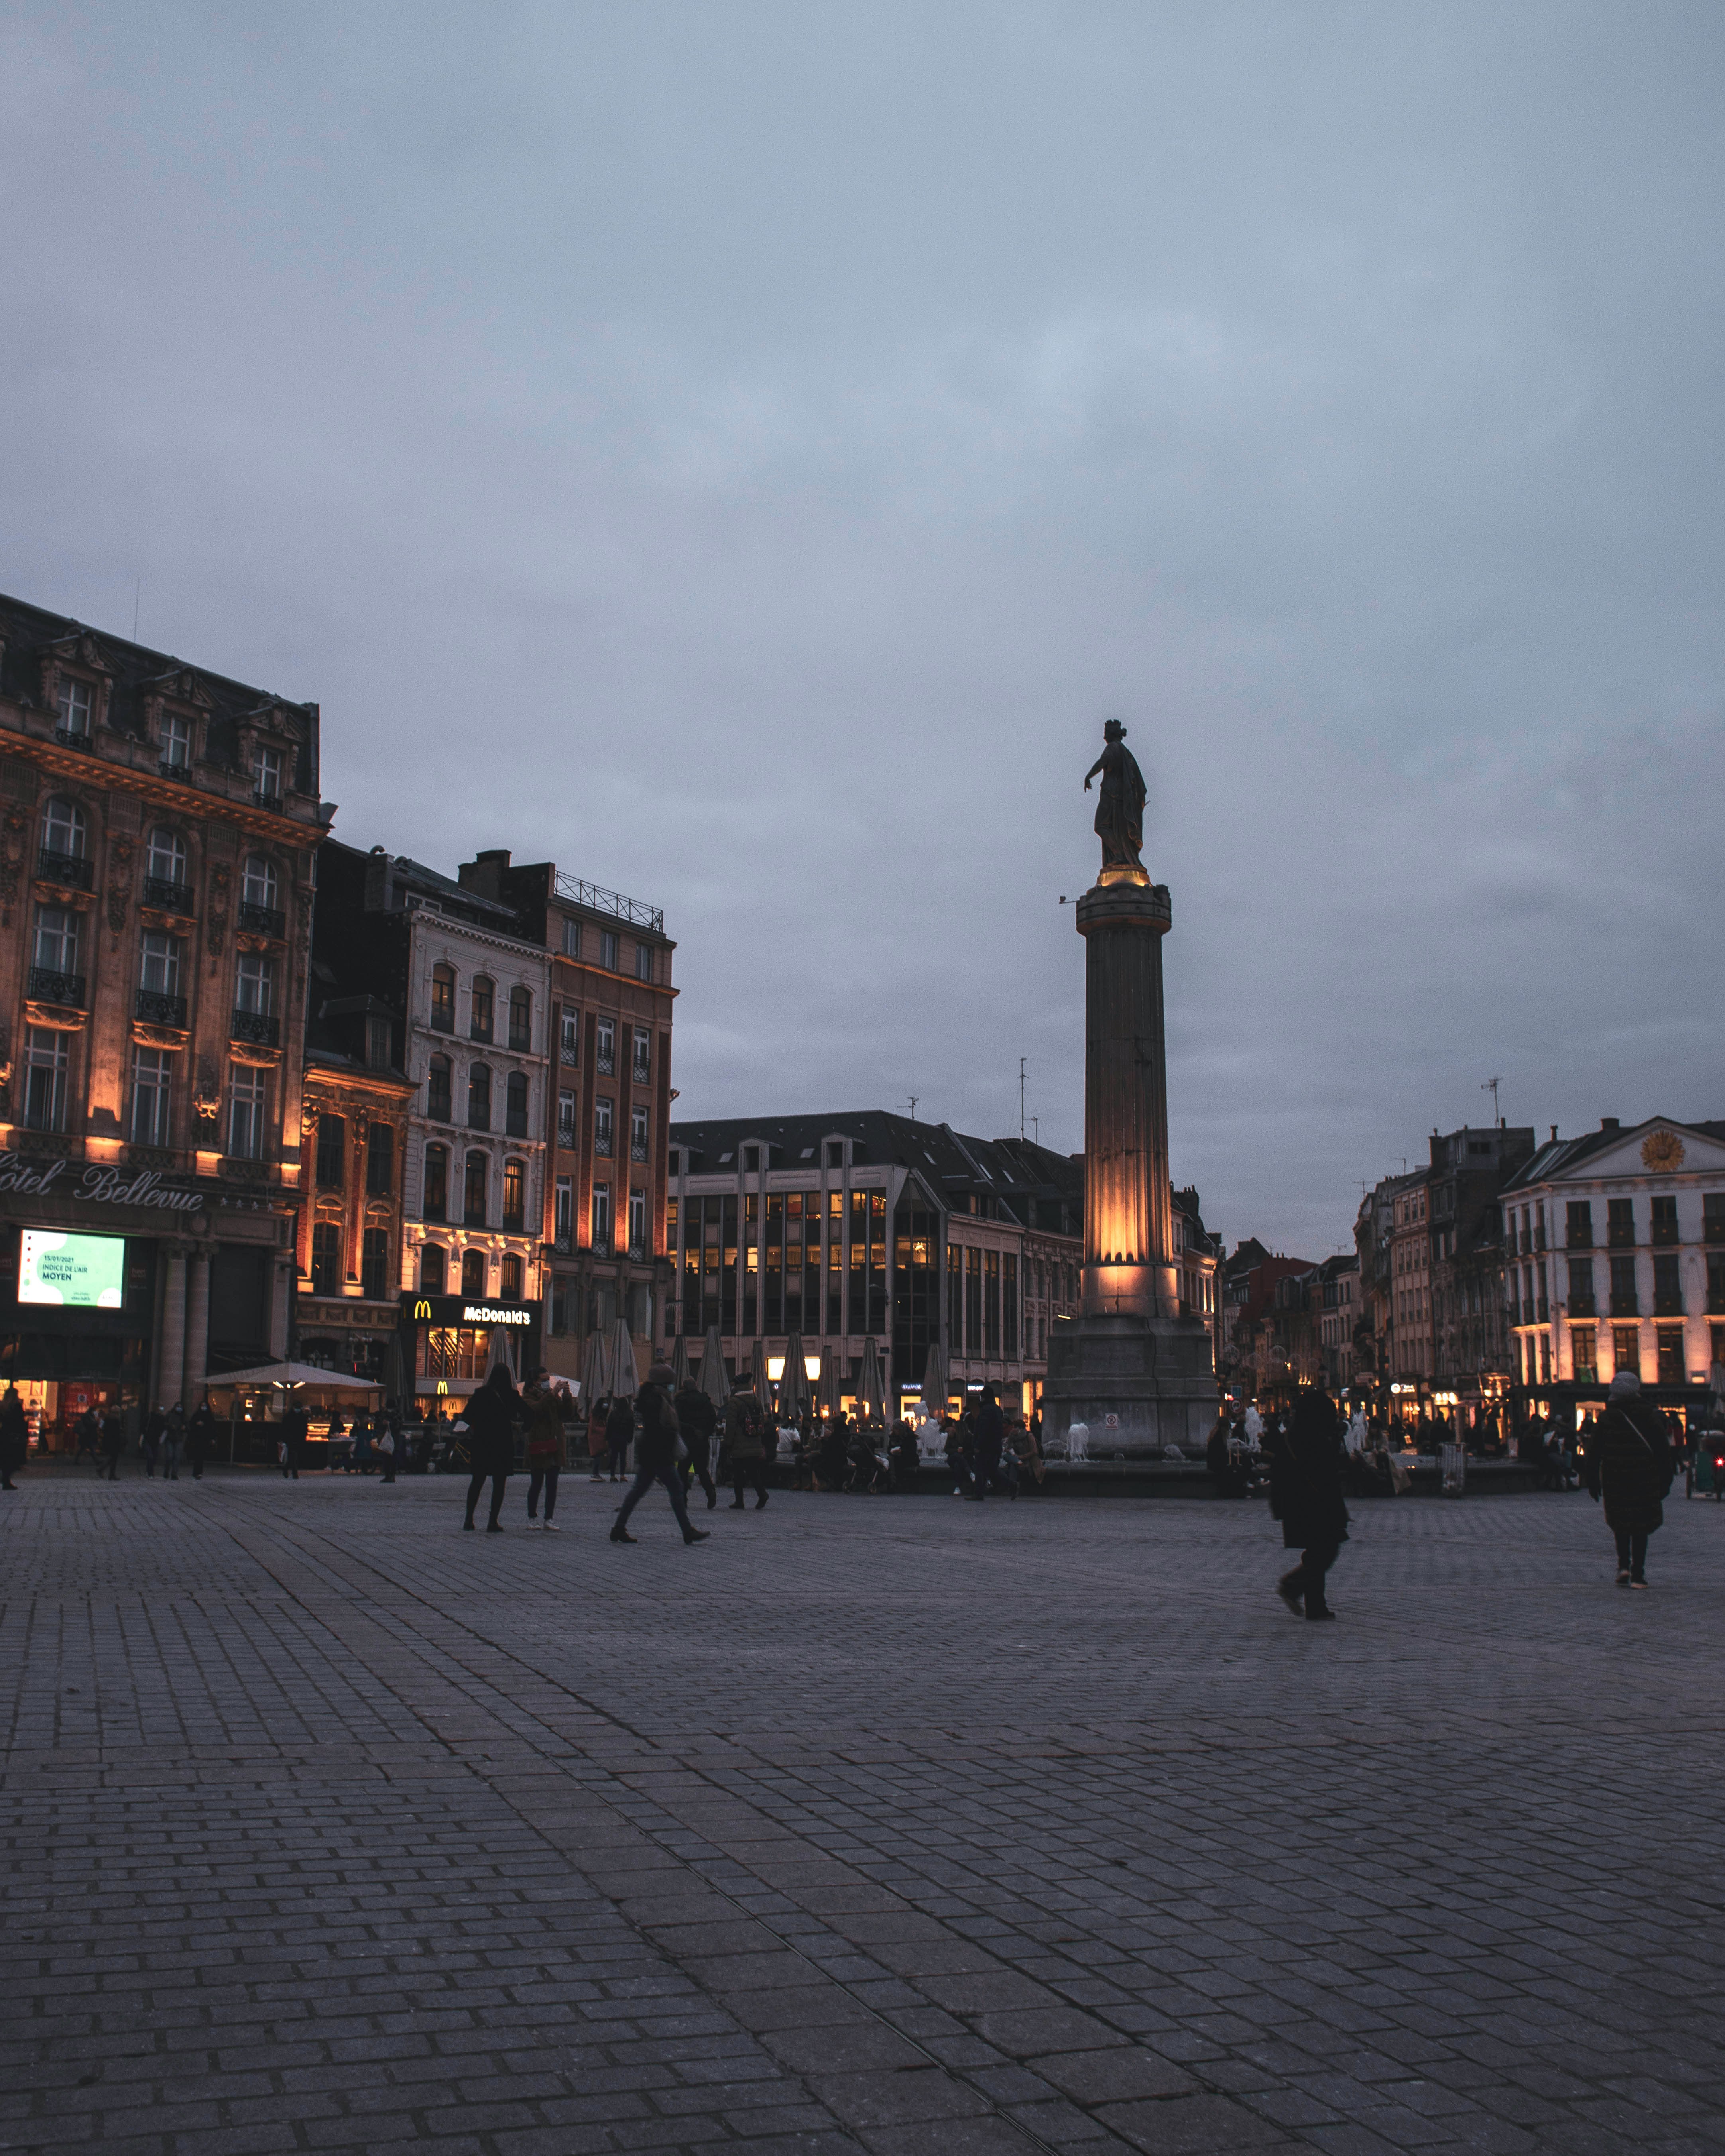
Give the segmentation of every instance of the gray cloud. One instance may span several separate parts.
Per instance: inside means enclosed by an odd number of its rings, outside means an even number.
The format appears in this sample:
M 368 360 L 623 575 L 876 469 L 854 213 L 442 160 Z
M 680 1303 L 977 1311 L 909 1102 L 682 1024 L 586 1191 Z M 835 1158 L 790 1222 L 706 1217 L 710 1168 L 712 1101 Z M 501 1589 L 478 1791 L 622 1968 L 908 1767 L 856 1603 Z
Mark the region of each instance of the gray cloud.
M 1081 1142 L 1081 953 L 1068 910 L 1094 859 L 1081 778 L 1105 711 L 1125 715 L 1152 785 L 1151 860 L 1175 896 L 1168 964 L 1174 1161 L 1223 1227 L 1319 1254 L 1346 1235 L 1357 1189 L 1443 1126 L 1485 1116 L 1494 1070 L 1517 1121 L 1717 1111 L 1722 1028 L 1712 884 L 1721 804 L 1719 18 L 1712 9 L 657 7 L 14 10 L 0 30 L 0 257 L 13 330 L 0 357 L 0 581 L 123 632 L 140 575 L 147 640 L 324 705 L 327 779 L 344 835 L 449 860 L 502 843 L 665 902 L 682 946 L 678 1085 L 703 1111 L 900 1101 L 985 1132 L 1015 1127 L 1020 1055 L 1045 1139 Z

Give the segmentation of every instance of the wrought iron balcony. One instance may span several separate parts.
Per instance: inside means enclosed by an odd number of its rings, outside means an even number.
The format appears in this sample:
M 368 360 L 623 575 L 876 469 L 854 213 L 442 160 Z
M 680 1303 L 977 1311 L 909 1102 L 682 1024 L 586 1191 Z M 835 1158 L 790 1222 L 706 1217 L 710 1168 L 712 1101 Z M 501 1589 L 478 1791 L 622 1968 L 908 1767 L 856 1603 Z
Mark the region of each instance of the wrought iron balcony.
M 83 1009 L 85 1002 L 85 976 L 33 967 L 29 969 L 28 994 L 33 999 L 70 1008 Z
M 610 1076 L 614 1075 L 614 1057 L 599 1052 L 596 1056 L 596 1068 L 598 1075 Z
M 508 1045 L 511 1051 L 523 1054 L 531 1053 L 531 1038 L 529 1031 L 511 1027 L 508 1037 Z
M 1614 1291 L 1611 1296 L 1611 1315 L 1614 1318 L 1639 1317 L 1639 1296 L 1636 1291 Z
M 632 1142 L 630 1149 L 630 1158 L 633 1162 L 644 1163 L 648 1159 L 648 1147 L 644 1142 L 635 1143 Z
M 1684 1302 L 1681 1289 L 1656 1289 L 1654 1297 L 1654 1315 L 1657 1317 L 1681 1317 L 1684 1313 Z
M 560 1060 L 562 1065 L 573 1067 L 578 1065 L 578 1044 L 565 1041 L 560 1046 Z
M 429 1026 L 431 1030 L 447 1034 L 453 1034 L 454 1029 L 453 1013 L 434 1008 L 429 1019 Z
M 1592 1250 L 1594 1246 L 1592 1226 L 1571 1224 L 1566 1231 L 1566 1247 L 1570 1250 Z
M 523 1214 L 506 1212 L 502 1216 L 501 1222 L 502 1230 L 506 1233 L 522 1234 L 525 1229 L 525 1218 Z
M 82 728 L 69 728 L 58 725 L 54 730 L 54 738 L 59 745 L 86 752 L 94 752 L 95 744 L 88 731 Z
M 45 848 L 39 850 L 37 873 L 41 879 L 69 888 L 88 891 L 93 888 L 93 864 L 89 858 Z
M 188 763 L 164 758 L 158 762 L 158 773 L 162 777 L 187 783 L 191 783 L 191 770 Z
M 1634 1248 L 1636 1243 L 1635 1224 L 1630 1221 L 1612 1221 L 1608 1227 L 1608 1246 L 1613 1248 Z
M 141 1021 L 182 1029 L 186 1026 L 187 1004 L 184 997 L 141 988 L 136 996 L 135 1017 Z
M 232 1014 L 230 1039 L 272 1047 L 279 1045 L 280 1022 L 273 1015 L 235 1008 Z
M 172 880 L 146 875 L 142 886 L 142 901 L 144 905 L 183 917 L 191 917 L 194 911 L 193 895 L 190 887 Z
M 595 1153 L 599 1157 L 608 1158 L 612 1158 L 613 1141 L 609 1132 L 596 1136 L 594 1146 Z
M 1651 1226 L 1650 1240 L 1654 1245 L 1676 1245 L 1680 1242 L 1679 1224 L 1676 1219 L 1655 1219 Z
M 1591 1293 L 1583 1294 L 1572 1294 L 1567 1305 L 1570 1318 L 1594 1318 L 1597 1314 L 1595 1296 Z
M 254 787 L 254 805 L 280 813 L 282 806 L 282 795 L 279 787 Z
M 281 909 L 243 901 L 237 907 L 237 923 L 241 930 L 260 934 L 280 939 L 285 936 L 285 914 Z

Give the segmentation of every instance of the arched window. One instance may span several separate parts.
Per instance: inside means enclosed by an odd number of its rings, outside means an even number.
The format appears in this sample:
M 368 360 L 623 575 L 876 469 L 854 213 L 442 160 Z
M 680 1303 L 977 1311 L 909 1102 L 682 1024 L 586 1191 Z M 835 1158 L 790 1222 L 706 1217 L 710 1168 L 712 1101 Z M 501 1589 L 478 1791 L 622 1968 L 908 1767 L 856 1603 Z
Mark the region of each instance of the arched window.
M 516 1072 L 509 1075 L 506 1083 L 506 1135 L 525 1139 L 528 1135 L 528 1081 L 525 1074 Z
M 274 911 L 278 906 L 279 881 L 275 866 L 267 856 L 254 853 L 246 856 L 242 875 L 241 899 L 243 904 Z
M 503 1228 L 506 1232 L 521 1233 L 525 1231 L 526 1166 L 520 1159 L 511 1158 L 506 1161 L 503 1173 Z
M 441 1295 L 445 1291 L 446 1281 L 447 1254 L 442 1246 L 428 1243 L 421 1250 L 420 1287 L 427 1295 Z
M 531 991 L 521 985 L 511 989 L 509 1002 L 509 1047 L 517 1052 L 531 1052 L 531 1016 L 532 1001 Z
M 52 797 L 45 805 L 42 825 L 41 846 L 44 855 L 68 861 L 85 860 L 87 846 L 87 824 L 84 812 L 75 803 L 64 797 Z
M 430 1119 L 447 1123 L 453 1121 L 452 1093 L 452 1070 L 449 1059 L 446 1055 L 434 1055 L 430 1058 L 429 1068 L 427 1112 Z
M 503 1301 L 508 1302 L 518 1302 L 521 1300 L 523 1276 L 522 1260 L 516 1254 L 507 1254 L 502 1258 L 501 1268 L 501 1295 Z
M 475 1150 L 466 1155 L 464 1189 L 464 1224 L 469 1226 L 484 1227 L 486 1224 L 489 1178 L 489 1155 Z
M 146 855 L 146 874 L 151 882 L 179 890 L 186 885 L 187 855 L 184 840 L 178 833 L 166 826 L 157 826 L 151 830 Z
M 485 1255 L 482 1250 L 469 1249 L 462 1255 L 461 1292 L 465 1298 L 483 1299 L 486 1291 L 487 1263 Z
M 454 1031 L 456 977 L 454 968 L 446 963 L 433 967 L 429 1027 L 434 1030 L 451 1034 Z
M 476 975 L 472 984 L 470 1000 L 470 1037 L 476 1040 L 489 1042 L 492 1040 L 495 993 L 493 983 L 486 977 Z
M 473 1129 L 488 1131 L 491 1126 L 491 1074 L 489 1067 L 480 1063 L 475 1063 L 470 1066 L 469 1083 L 468 1126 Z
M 430 1144 L 425 1147 L 424 1185 L 421 1211 L 423 1219 L 441 1222 L 447 1219 L 449 1148 L 444 1145 Z

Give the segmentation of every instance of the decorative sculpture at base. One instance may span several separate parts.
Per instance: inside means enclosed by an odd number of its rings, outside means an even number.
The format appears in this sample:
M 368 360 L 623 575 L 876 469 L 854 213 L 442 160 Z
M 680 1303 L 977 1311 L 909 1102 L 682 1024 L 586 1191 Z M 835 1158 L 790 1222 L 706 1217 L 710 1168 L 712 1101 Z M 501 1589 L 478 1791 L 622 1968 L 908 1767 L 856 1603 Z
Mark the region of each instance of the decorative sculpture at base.
M 1094 826 L 1102 842 L 1102 871 L 1076 906 L 1077 929 L 1086 942 L 1085 1253 L 1080 1315 L 1050 1327 L 1044 1403 L 1045 1438 L 1052 1455 L 1062 1455 L 1071 1424 L 1086 1424 L 1091 1458 L 1159 1456 L 1168 1446 L 1201 1450 L 1215 1409 L 1214 1358 L 1204 1319 L 1181 1314 L 1168 1147 L 1162 942 L 1172 925 L 1168 888 L 1151 885 L 1141 859 L 1145 784 L 1118 721 L 1106 723 L 1103 753 L 1084 781 L 1086 791 L 1099 772 L 1104 783 Z

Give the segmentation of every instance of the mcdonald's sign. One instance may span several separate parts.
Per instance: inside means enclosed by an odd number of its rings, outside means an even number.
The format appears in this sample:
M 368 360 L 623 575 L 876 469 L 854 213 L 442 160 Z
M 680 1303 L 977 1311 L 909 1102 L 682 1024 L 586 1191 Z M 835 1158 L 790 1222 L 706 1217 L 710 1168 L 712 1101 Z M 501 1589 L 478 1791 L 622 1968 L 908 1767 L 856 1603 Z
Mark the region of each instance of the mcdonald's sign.
M 433 1318 L 432 1303 L 429 1297 L 420 1296 L 414 1301 L 412 1312 L 412 1322 L 431 1322 Z
M 504 1327 L 525 1331 L 539 1327 L 543 1306 L 538 1300 L 507 1304 L 488 1300 L 476 1301 L 459 1296 L 432 1296 L 412 1291 L 403 1293 L 401 1302 L 402 1320 L 409 1325 L 449 1327 Z

